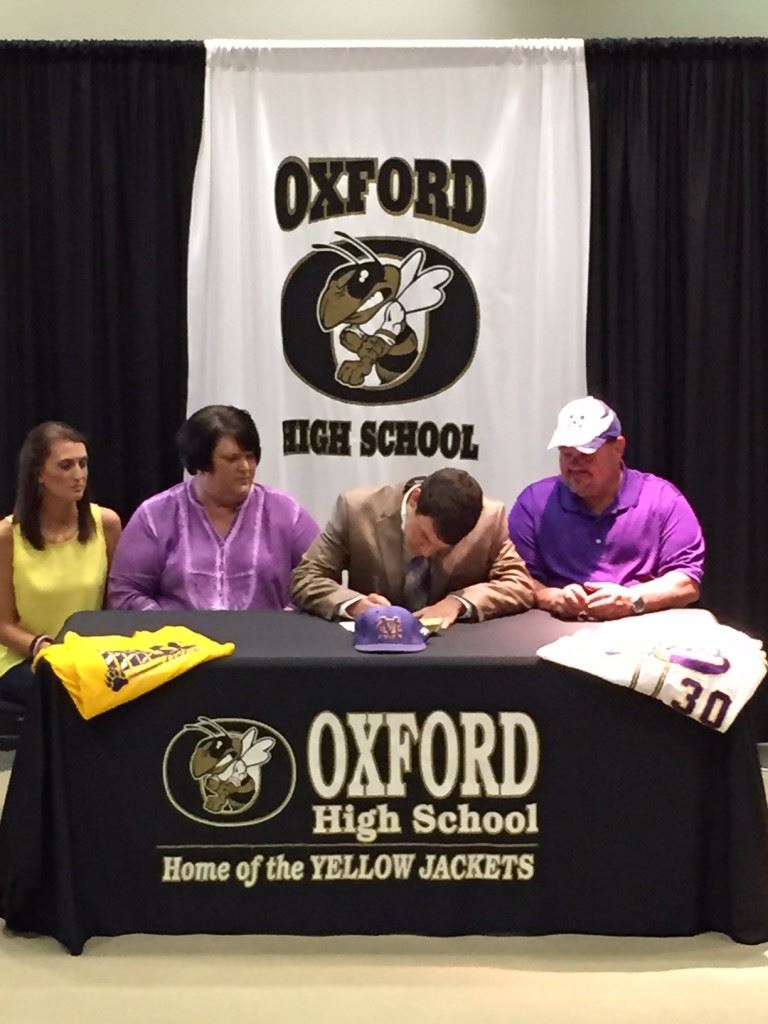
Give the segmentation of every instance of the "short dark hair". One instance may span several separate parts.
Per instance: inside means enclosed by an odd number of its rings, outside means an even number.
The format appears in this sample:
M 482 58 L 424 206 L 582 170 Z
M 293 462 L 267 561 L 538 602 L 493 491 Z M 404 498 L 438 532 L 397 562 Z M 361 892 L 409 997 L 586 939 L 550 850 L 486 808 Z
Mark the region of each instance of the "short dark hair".
M 231 436 L 243 451 L 253 453 L 258 464 L 261 457 L 260 436 L 252 418 L 247 411 L 232 406 L 210 405 L 200 409 L 190 416 L 181 427 L 176 436 L 176 443 L 184 468 L 191 474 L 211 471 L 214 448 L 222 437 Z
M 416 513 L 431 517 L 437 537 L 446 544 L 453 546 L 470 533 L 477 523 L 482 510 L 483 494 L 479 483 L 465 470 L 446 468 L 435 472 L 424 479 L 415 509 Z
M 40 473 L 55 441 L 62 440 L 86 444 L 86 437 L 70 425 L 56 421 L 46 421 L 36 426 L 27 434 L 19 453 L 16 497 L 13 514 L 13 522 L 19 525 L 22 536 L 37 550 L 45 550 L 45 545 L 40 520 L 42 497 L 39 482 Z M 77 503 L 78 515 L 78 539 L 81 544 L 86 543 L 95 533 L 96 527 L 90 506 L 88 486 Z

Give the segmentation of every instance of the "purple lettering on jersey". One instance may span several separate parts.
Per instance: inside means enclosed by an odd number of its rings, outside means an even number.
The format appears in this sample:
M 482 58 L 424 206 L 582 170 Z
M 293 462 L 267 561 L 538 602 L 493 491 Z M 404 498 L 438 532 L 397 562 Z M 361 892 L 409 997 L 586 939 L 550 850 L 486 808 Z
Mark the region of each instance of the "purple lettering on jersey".
M 689 693 L 685 695 L 685 703 L 683 704 L 676 700 L 671 701 L 670 706 L 686 715 L 690 715 L 694 710 L 698 699 L 701 694 L 703 687 L 700 681 L 687 677 L 681 680 L 681 685 L 688 689 Z
M 687 669 L 697 671 L 703 674 L 716 675 L 727 672 L 730 668 L 730 663 L 719 651 L 707 652 L 694 652 L 690 649 L 670 652 L 669 662 L 681 665 Z
M 699 718 L 701 723 L 714 729 L 718 729 L 722 723 L 732 703 L 731 697 L 722 692 L 716 690 L 711 693 Z M 715 704 L 720 705 L 715 713 Z

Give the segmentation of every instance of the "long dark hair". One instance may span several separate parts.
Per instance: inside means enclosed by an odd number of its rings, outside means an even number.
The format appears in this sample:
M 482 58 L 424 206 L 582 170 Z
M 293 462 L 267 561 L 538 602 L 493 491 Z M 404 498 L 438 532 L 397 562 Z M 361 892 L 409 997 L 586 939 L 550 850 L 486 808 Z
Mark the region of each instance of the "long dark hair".
M 35 426 L 26 436 L 19 454 L 16 499 L 13 514 L 13 522 L 19 525 L 22 536 L 36 549 L 44 551 L 45 543 L 41 530 L 40 515 L 42 500 L 39 478 L 43 466 L 50 453 L 53 442 L 62 440 L 85 444 L 87 439 L 78 431 L 65 423 L 48 421 Z M 83 496 L 77 501 L 78 517 L 78 541 L 84 545 L 95 533 L 96 527 L 90 507 L 90 498 L 87 484 Z

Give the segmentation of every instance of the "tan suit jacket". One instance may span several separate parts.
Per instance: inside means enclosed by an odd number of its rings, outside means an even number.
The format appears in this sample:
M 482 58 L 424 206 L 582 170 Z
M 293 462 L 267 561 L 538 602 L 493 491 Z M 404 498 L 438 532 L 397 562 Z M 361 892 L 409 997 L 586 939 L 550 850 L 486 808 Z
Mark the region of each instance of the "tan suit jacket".
M 336 617 L 340 604 L 373 592 L 385 595 L 395 606 L 403 603 L 404 569 L 408 556 L 404 549 L 401 510 L 405 484 L 351 490 L 339 496 L 332 516 L 321 535 L 315 540 L 293 572 L 292 599 L 299 608 L 328 619 Z M 508 536 L 508 527 L 504 506 L 499 502 L 485 499 L 479 522 L 466 537 L 446 553 L 433 556 L 430 583 L 430 605 L 452 593 L 460 595 L 474 607 L 478 620 L 525 611 L 534 605 L 534 592 L 531 577 Z M 348 571 L 348 586 L 341 586 L 342 572 Z

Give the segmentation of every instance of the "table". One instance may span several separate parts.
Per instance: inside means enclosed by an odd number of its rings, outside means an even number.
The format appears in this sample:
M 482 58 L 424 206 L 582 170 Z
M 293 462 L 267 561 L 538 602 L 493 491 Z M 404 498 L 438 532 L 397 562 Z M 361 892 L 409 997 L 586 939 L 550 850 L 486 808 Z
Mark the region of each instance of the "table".
M 220 640 L 235 640 L 235 655 L 197 668 L 143 697 L 88 722 L 80 719 L 68 694 L 46 665 L 21 741 L 0 827 L 0 910 L 12 930 L 53 935 L 75 954 L 90 936 L 132 933 L 426 934 L 430 935 L 584 933 L 627 935 L 689 935 L 716 929 L 748 944 L 768 941 L 768 822 L 753 733 L 764 686 L 725 736 L 716 734 L 646 697 L 535 659 L 537 647 L 574 628 L 539 612 L 480 624 L 456 625 L 418 654 L 360 654 L 340 626 L 296 613 L 100 613 L 78 613 L 67 625 L 81 634 L 129 633 L 178 622 Z M 269 755 L 269 761 L 246 766 L 244 747 Z M 217 774 L 235 761 L 229 787 Z

